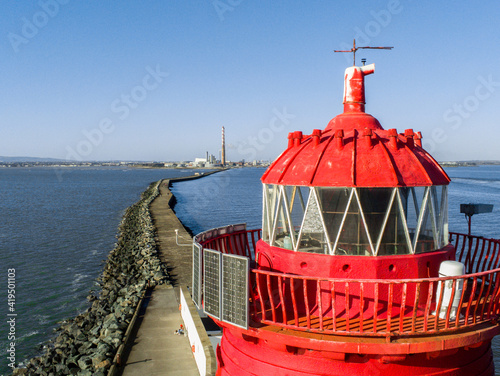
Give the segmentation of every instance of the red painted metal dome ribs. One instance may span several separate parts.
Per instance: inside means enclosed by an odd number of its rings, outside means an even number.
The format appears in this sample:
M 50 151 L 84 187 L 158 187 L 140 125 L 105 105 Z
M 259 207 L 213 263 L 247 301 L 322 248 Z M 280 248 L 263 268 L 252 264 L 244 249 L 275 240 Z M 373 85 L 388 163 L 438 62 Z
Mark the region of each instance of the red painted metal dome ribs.
M 447 185 L 451 180 L 437 162 L 422 148 L 421 133 L 408 129 L 399 135 L 395 129 L 384 130 L 376 118 L 364 112 L 364 76 L 373 72 L 374 66 L 352 67 L 346 69 L 344 95 L 344 112 L 331 120 L 325 130 L 314 130 L 312 134 L 306 136 L 299 132 L 291 132 L 288 137 L 288 147 L 275 162 L 271 165 L 262 178 L 263 183 L 284 185 L 334 187 L 393 187 Z
M 448 185 L 450 180 L 444 171 L 434 159 L 419 145 L 421 136 L 416 137 L 412 134 L 412 130 L 406 130 L 407 134 L 395 134 L 395 130 L 373 130 L 369 128 L 346 131 L 342 129 L 330 130 L 308 136 L 298 135 L 295 131 L 290 137 L 292 145 L 271 165 L 262 178 L 263 183 L 270 184 L 312 186 L 373 187 L 392 187 L 415 186 Z

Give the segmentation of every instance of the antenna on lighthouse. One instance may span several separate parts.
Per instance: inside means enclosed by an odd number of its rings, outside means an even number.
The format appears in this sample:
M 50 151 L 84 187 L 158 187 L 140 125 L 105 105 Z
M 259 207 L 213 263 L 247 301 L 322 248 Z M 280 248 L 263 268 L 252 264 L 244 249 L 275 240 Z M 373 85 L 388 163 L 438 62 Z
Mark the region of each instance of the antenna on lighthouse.
M 334 50 L 334 52 L 352 52 L 353 54 L 353 63 L 354 67 L 356 65 L 355 60 L 355 55 L 357 50 L 360 49 L 379 49 L 390 50 L 394 48 L 395 47 L 373 47 L 367 46 L 357 47 L 356 45 L 356 41 L 354 38 L 353 43 L 353 48 L 350 50 Z

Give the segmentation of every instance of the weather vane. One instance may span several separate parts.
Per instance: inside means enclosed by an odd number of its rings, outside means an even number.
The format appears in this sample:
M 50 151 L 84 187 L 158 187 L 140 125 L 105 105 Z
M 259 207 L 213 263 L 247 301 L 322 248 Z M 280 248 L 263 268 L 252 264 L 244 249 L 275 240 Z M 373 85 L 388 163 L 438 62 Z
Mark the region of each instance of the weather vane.
M 357 50 L 360 49 L 379 49 L 390 50 L 394 47 L 372 47 L 366 46 L 360 47 L 356 47 L 356 42 L 354 38 L 353 43 L 353 48 L 350 50 L 334 50 L 334 52 L 352 52 L 353 54 L 353 64 L 355 67 L 355 55 Z

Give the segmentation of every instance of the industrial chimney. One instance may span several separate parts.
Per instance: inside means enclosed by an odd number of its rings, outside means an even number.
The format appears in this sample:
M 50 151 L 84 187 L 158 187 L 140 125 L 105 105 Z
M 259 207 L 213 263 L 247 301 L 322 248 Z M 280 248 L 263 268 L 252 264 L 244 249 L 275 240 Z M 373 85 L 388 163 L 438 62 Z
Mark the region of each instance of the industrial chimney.
M 226 161 L 225 158 L 225 129 L 226 128 L 222 127 L 222 143 L 221 158 L 221 162 L 222 166 L 225 166 Z

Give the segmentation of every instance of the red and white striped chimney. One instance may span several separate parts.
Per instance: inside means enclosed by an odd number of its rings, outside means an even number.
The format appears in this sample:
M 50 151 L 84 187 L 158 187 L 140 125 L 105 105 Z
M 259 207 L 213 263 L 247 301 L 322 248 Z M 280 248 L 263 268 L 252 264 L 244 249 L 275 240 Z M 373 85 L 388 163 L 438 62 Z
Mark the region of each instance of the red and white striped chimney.
M 222 143 L 221 158 L 221 162 L 222 166 L 225 166 L 226 161 L 225 158 L 225 129 L 226 128 L 222 127 Z

